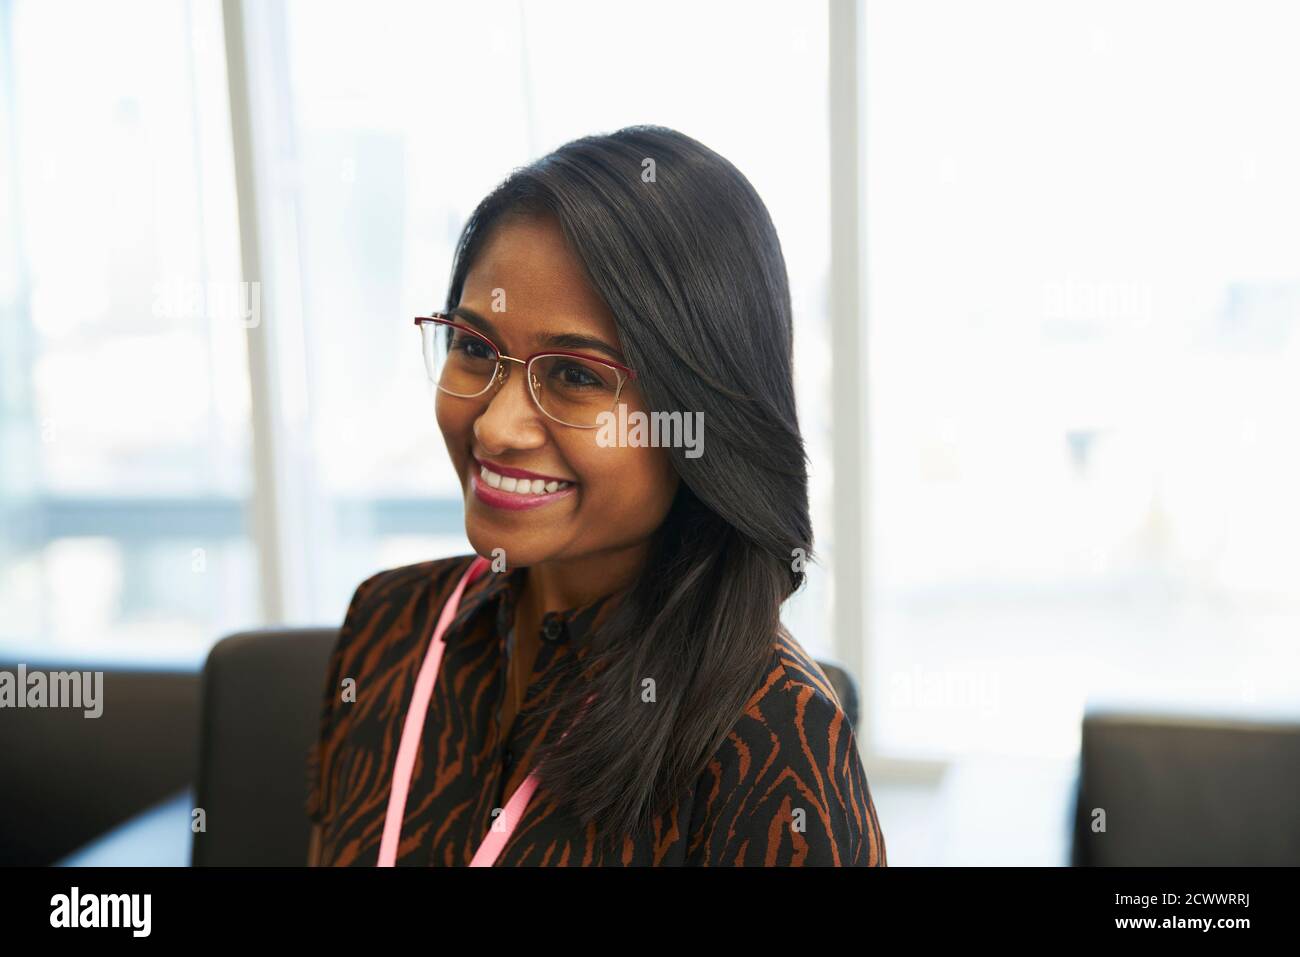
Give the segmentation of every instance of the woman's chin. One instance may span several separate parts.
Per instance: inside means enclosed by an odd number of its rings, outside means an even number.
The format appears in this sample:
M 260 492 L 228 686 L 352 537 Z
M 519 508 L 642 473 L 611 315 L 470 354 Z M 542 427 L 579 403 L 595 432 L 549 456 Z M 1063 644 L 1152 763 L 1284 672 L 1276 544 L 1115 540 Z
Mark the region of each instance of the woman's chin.
M 504 535 L 489 528 L 482 527 L 470 521 L 467 525 L 466 533 L 471 546 L 476 554 L 496 564 L 496 569 L 500 569 L 503 562 L 507 569 L 532 565 L 546 560 L 550 554 L 550 550 L 535 543 L 524 542 L 517 534 Z

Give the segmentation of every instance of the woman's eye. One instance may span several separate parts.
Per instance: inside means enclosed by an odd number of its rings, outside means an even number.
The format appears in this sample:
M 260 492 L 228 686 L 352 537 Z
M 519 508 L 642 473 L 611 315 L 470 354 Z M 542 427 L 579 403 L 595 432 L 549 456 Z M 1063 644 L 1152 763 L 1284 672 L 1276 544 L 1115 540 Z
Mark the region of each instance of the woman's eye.
M 456 337 L 452 344 L 452 350 L 464 352 L 468 357 L 478 359 L 487 359 L 492 358 L 492 351 L 486 344 L 470 336 Z
M 588 369 L 578 364 L 567 364 L 556 369 L 555 374 L 561 384 L 567 388 L 590 389 L 604 388 L 606 384 L 601 378 Z

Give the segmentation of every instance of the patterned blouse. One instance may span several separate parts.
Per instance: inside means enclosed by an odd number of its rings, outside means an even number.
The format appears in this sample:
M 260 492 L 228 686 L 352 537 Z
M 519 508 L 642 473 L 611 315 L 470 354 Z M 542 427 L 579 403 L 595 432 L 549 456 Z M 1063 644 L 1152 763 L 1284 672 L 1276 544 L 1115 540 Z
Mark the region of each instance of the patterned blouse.
M 886 866 L 886 847 L 851 727 L 825 674 L 793 638 L 774 639 L 770 668 L 720 749 L 684 795 L 642 831 L 607 844 L 548 796 L 544 779 L 496 862 L 496 866 L 743 865 Z M 501 737 L 497 720 L 505 692 L 507 641 L 525 568 L 482 576 L 466 588 L 457 616 L 445 634 L 446 644 L 410 786 L 396 862 L 399 866 L 467 866 L 494 817 L 531 770 L 530 757 L 546 735 L 527 714 L 550 697 L 563 656 L 587 654 L 587 640 L 607 599 L 543 618 L 540 645 L 519 716 Z M 475 556 L 470 555 L 406 566 L 378 573 L 357 587 L 330 661 L 318 739 L 308 751 L 306 812 L 321 829 L 321 865 L 376 865 L 398 742 L 415 681 L 441 608 Z M 355 678 L 355 701 L 343 699 L 343 681 Z M 792 826 L 795 808 L 804 809 L 802 829 Z

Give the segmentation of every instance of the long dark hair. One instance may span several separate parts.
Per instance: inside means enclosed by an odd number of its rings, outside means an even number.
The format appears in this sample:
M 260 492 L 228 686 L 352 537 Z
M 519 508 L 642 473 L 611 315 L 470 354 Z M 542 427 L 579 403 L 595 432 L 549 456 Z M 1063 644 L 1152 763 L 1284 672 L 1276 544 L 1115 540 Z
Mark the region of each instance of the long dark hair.
M 567 728 L 593 690 L 596 697 L 562 741 L 551 741 L 542 754 L 539 774 L 556 799 L 611 842 L 644 826 L 678 800 L 704 769 L 765 677 L 780 626 L 780 606 L 803 581 L 798 558 L 812 554 L 806 456 L 796 414 L 792 362 L 792 310 L 784 257 L 768 211 L 749 181 L 728 160 L 681 132 L 645 124 L 575 140 L 515 171 L 477 206 L 460 235 L 446 309 L 458 306 L 467 274 L 494 225 L 511 214 L 551 214 L 614 316 L 621 344 L 651 411 L 701 412 L 707 435 L 704 454 L 689 459 L 680 448 L 669 452 L 682 481 L 665 521 L 654 536 L 646 569 L 592 638 L 591 670 L 582 682 L 569 682 L 546 711 L 560 712 L 559 728 Z M 647 706 L 640 695 L 645 678 L 654 678 L 657 705 Z

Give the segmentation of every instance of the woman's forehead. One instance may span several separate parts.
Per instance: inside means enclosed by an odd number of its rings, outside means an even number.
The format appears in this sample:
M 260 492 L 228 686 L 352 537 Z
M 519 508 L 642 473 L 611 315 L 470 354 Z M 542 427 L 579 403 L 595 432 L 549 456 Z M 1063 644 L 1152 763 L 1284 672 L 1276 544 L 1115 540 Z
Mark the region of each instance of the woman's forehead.
M 617 331 L 611 312 L 591 284 L 583 265 L 568 247 L 557 221 L 547 218 L 508 219 L 493 230 L 468 271 L 459 303 L 479 314 L 502 335 L 521 334 L 531 341 L 550 335 L 576 333 L 598 336 L 618 346 Z

